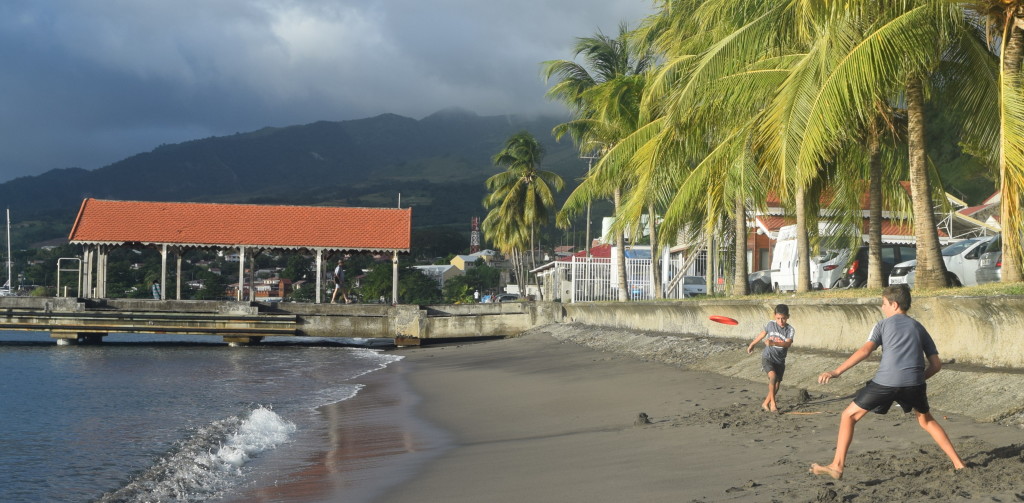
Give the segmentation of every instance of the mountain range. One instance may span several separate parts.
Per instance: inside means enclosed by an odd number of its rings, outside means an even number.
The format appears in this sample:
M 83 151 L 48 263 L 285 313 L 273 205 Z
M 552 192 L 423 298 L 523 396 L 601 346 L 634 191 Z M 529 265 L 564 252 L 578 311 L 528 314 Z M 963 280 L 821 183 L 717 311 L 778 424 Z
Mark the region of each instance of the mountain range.
M 547 152 L 542 168 L 562 174 L 569 188 L 561 194 L 562 200 L 588 168 L 569 139 L 555 143 L 550 130 L 565 117 L 480 116 L 461 109 L 446 109 L 419 120 L 390 114 L 363 119 L 333 122 L 325 121 L 163 145 L 93 171 L 76 168 L 56 169 L 37 176 L 22 177 L 0 184 L 0 199 L 11 209 L 19 242 L 37 242 L 66 236 L 84 197 L 126 200 L 391 207 L 413 207 L 413 227 L 451 226 L 468 232 L 471 217 L 486 215 L 481 203 L 486 191 L 484 180 L 502 169 L 493 165 L 490 158 L 502 148 L 507 137 L 526 129 L 542 142 Z
M 569 138 L 556 143 L 551 134 L 552 128 L 567 118 L 554 116 L 480 116 L 467 110 L 445 109 L 419 120 L 392 114 L 348 121 L 323 121 L 164 145 L 92 171 L 76 168 L 56 169 L 37 176 L 22 177 L 0 184 L 0 202 L 12 209 L 12 240 L 22 247 L 57 241 L 67 236 L 83 198 L 90 197 L 106 199 L 371 207 L 413 207 L 413 229 L 440 227 L 468 236 L 471 217 L 487 214 L 481 204 L 486 191 L 484 180 L 501 170 L 490 161 L 510 136 L 522 130 L 530 131 L 547 149 L 541 168 L 561 174 L 567 186 L 558 197 L 558 207 L 588 169 Z M 947 190 L 972 203 L 992 194 L 997 173 L 961 151 L 956 123 L 940 109 L 936 109 L 927 145 Z

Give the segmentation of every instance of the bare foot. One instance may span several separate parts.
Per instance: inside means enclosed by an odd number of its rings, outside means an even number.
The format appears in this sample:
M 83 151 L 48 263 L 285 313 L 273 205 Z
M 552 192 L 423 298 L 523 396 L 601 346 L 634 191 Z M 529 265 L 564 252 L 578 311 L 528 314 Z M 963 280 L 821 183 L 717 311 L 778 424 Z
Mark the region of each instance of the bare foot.
M 767 412 L 768 411 L 770 410 L 768 406 L 766 404 L 762 404 L 762 409 Z
M 834 479 L 838 480 L 842 478 L 842 471 L 837 470 L 829 466 L 823 466 L 812 462 L 809 472 L 815 475 L 828 475 Z

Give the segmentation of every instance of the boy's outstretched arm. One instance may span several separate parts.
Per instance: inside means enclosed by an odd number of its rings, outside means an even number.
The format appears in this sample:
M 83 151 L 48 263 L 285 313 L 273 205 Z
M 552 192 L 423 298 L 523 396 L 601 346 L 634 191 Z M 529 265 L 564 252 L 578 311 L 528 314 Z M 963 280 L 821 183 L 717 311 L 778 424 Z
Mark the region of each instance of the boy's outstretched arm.
M 767 332 L 762 330 L 748 346 L 747 351 L 748 354 L 752 353 L 755 346 L 766 336 Z
M 873 341 L 867 341 L 862 347 L 857 350 L 843 363 L 834 370 L 830 372 L 826 371 L 819 375 L 818 380 L 819 384 L 826 384 L 833 378 L 837 378 L 846 371 L 853 367 L 868 357 L 878 347 Z

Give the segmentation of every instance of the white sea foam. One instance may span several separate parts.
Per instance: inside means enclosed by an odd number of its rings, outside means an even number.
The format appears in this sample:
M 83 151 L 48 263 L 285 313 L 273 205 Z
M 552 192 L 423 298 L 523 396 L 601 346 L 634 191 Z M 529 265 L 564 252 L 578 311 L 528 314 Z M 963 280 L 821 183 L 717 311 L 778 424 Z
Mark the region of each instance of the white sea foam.
M 217 466 L 226 471 L 239 468 L 250 460 L 251 456 L 276 447 L 287 440 L 291 434 L 295 432 L 296 426 L 292 423 L 285 420 L 270 409 L 260 407 L 253 411 L 248 418 L 240 424 L 236 432 L 229 435 L 224 443 L 214 452 L 206 453 L 210 466 Z
M 212 423 L 178 445 L 176 450 L 161 459 L 149 469 L 135 477 L 121 489 L 104 495 L 98 501 L 107 502 L 197 502 L 212 499 L 230 487 L 243 473 L 244 466 L 253 456 L 276 447 L 287 441 L 296 430 L 296 426 L 269 409 L 261 406 L 255 409 L 244 419 L 234 417 Z

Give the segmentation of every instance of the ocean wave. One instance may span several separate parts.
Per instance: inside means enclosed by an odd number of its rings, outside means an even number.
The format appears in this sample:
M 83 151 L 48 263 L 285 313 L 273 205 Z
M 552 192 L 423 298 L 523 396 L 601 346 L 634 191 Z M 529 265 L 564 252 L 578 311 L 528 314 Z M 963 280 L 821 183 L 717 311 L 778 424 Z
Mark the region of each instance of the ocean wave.
M 258 407 L 250 412 L 247 418 L 233 417 L 215 422 L 200 429 L 193 435 L 182 441 L 170 452 L 158 460 L 153 466 L 136 476 L 122 488 L 104 495 L 96 501 L 107 503 L 150 502 L 195 502 L 206 501 L 220 495 L 238 481 L 242 475 L 245 464 L 255 455 L 274 448 L 287 441 L 296 430 L 296 426 L 266 407 Z

